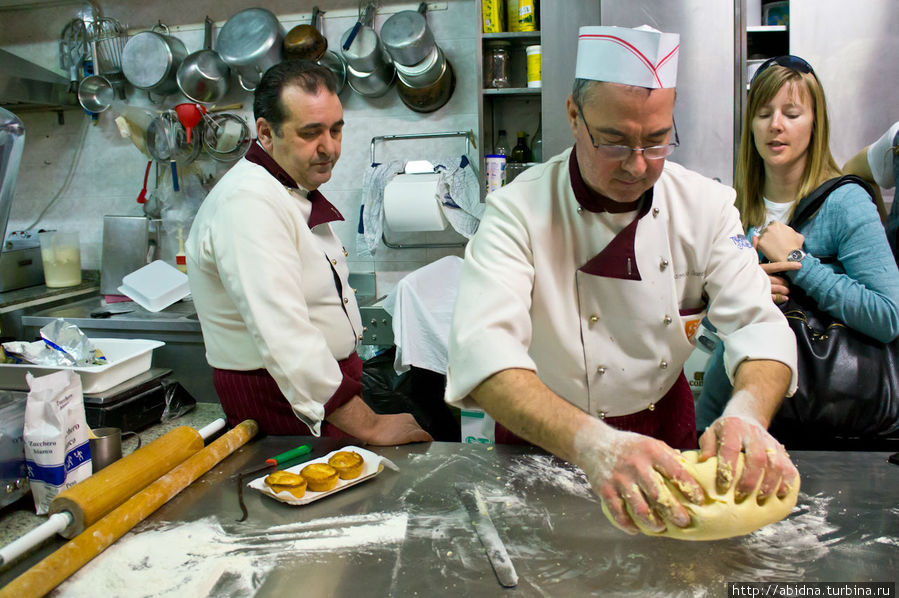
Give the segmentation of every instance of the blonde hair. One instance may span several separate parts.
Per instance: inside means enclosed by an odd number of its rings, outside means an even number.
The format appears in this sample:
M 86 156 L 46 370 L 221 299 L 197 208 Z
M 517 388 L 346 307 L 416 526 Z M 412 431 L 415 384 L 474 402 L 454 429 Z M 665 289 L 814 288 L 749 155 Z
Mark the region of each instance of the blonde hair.
M 736 202 L 744 229 L 762 225 L 766 212 L 763 197 L 765 174 L 763 161 L 757 150 L 752 129 L 752 120 L 762 107 L 771 101 L 784 85 L 788 84 L 811 101 L 814 119 L 806 162 L 796 199 L 804 197 L 825 181 L 842 174 L 829 149 L 829 123 L 824 92 L 814 73 L 804 73 L 775 63 L 762 72 L 753 83 L 748 94 L 746 111 L 743 118 L 739 152 L 735 176 Z

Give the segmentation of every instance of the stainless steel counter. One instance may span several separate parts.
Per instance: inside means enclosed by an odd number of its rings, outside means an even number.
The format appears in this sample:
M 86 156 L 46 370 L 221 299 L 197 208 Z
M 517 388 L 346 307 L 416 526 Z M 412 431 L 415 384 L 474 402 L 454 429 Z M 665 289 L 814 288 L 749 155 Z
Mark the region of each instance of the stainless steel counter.
M 245 493 L 250 519 L 240 524 L 233 474 L 312 438 L 269 437 L 250 443 L 203 477 L 60 587 L 60 596 L 101 595 L 117 590 L 130 596 L 149 595 L 234 596 L 426 596 L 445 595 L 496 596 L 502 591 L 518 596 L 725 596 L 727 581 L 896 581 L 899 573 L 899 467 L 887 462 L 885 453 L 795 453 L 793 457 L 802 475 L 802 489 L 797 507 L 787 519 L 744 537 L 712 542 L 687 542 L 623 534 L 608 523 L 580 471 L 539 451 L 518 447 L 437 443 L 373 449 L 399 466 L 345 491 L 302 507 L 288 506 L 248 489 Z M 477 482 L 521 580 L 515 590 L 501 590 L 452 485 L 460 480 Z M 314 440 L 314 458 L 340 446 L 335 440 Z M 11 580 L 16 570 L 0 574 L 0 584 Z

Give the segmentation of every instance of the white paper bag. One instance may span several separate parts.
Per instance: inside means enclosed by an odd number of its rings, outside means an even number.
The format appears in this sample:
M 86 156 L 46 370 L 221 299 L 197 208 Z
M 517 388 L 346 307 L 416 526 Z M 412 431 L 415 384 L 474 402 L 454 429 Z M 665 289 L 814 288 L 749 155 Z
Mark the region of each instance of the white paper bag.
M 63 370 L 41 377 L 34 377 L 30 372 L 25 375 L 30 389 L 27 397 L 23 438 L 25 447 L 26 464 L 37 514 L 47 514 L 50 501 L 60 492 L 89 477 L 92 473 L 89 442 L 90 434 L 86 421 L 80 376 L 70 370 Z

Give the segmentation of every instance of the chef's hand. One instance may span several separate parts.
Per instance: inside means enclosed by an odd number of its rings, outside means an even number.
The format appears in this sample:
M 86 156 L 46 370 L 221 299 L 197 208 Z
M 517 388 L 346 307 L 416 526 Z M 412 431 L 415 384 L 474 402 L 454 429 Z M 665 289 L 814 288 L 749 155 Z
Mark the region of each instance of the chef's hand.
M 788 256 L 791 251 L 802 248 L 805 237 L 787 225 L 777 221 L 773 221 L 760 229 L 759 234 L 753 238 L 753 245 L 771 262 L 786 262 Z
M 429 433 L 422 429 L 413 416 L 409 413 L 391 414 L 377 414 L 358 396 L 354 396 L 350 401 L 333 411 L 326 419 L 341 430 L 371 445 L 382 446 L 396 445 L 417 442 L 429 442 L 434 440 Z
M 634 518 L 649 530 L 660 533 L 666 529 L 666 521 L 683 528 L 691 524 L 690 514 L 668 489 L 664 481 L 667 477 L 692 503 L 701 504 L 705 498 L 701 487 L 685 468 L 680 455 L 663 442 L 640 434 L 616 430 L 596 419 L 588 431 L 580 430 L 575 441 L 576 463 L 585 471 L 594 491 L 603 501 L 618 527 L 629 533 L 636 534 L 641 530 L 635 525 Z
M 733 485 L 738 457 L 741 451 L 745 452 L 743 473 L 736 485 L 735 496 L 738 503 L 744 500 L 762 480 L 758 497 L 760 503 L 776 491 L 778 497 L 782 498 L 786 496 L 798 473 L 783 445 L 770 435 L 760 422 L 748 415 L 730 415 L 726 412 L 712 423 L 700 438 L 701 461 L 717 454 L 718 458 L 717 483 L 719 492 L 725 492 Z

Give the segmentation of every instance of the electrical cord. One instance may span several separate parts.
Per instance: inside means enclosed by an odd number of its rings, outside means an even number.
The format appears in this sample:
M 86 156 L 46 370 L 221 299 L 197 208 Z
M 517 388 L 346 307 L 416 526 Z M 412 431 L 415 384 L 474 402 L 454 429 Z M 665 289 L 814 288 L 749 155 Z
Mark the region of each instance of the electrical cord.
M 61 188 L 44 208 L 31 224 L 24 229 L 30 230 L 37 226 L 49 210 L 63 194 L 68 188 L 72 180 L 84 146 L 87 133 L 90 123 L 90 119 L 84 118 L 78 144 L 73 159 Z

